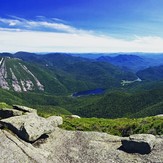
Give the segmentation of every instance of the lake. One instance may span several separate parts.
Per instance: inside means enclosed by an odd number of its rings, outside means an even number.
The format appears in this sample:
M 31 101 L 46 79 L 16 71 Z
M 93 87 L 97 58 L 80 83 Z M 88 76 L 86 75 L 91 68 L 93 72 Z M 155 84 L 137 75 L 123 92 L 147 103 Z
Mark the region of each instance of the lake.
M 105 89 L 99 88 L 98 89 L 90 90 L 85 91 L 77 92 L 72 95 L 74 97 L 86 96 L 91 95 L 97 95 L 105 93 Z

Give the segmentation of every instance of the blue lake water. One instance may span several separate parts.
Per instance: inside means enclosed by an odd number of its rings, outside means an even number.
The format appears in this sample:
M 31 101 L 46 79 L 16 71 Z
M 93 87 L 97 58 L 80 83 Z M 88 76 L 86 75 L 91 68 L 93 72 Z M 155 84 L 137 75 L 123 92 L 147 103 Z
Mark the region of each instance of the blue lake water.
M 91 95 L 97 95 L 105 93 L 105 89 L 97 88 L 99 89 L 89 90 L 85 91 L 77 92 L 72 95 L 74 97 L 86 96 Z

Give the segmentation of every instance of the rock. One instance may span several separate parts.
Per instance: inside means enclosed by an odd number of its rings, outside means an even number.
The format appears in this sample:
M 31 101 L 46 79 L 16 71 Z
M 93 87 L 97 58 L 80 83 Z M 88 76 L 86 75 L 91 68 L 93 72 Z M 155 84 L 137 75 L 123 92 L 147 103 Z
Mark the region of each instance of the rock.
M 50 157 L 52 162 L 59 163 L 132 163 L 130 162 L 137 163 L 151 163 L 158 162 L 162 163 L 163 161 L 163 139 L 156 139 L 156 144 L 154 148 L 151 153 L 146 155 L 137 154 L 131 154 L 118 149 L 121 145 L 121 141 L 125 139 L 127 139 L 117 136 L 115 136 L 104 133 L 94 132 L 70 131 L 67 131 L 57 128 L 56 129 L 56 130 L 50 134 L 49 133 L 49 138 L 47 139 L 45 143 L 41 144 L 39 148 L 43 149 L 49 152 L 50 153 L 49 157 Z M 54 158 L 57 158 L 57 162 L 55 162 Z
M 68 117 L 73 118 L 82 118 L 80 116 L 76 115 L 71 115 Z
M 63 123 L 63 118 L 59 116 L 49 116 L 51 117 L 47 118 L 48 122 L 52 124 L 52 125 L 57 127 L 58 126 L 62 125 Z
M 110 135 L 105 133 L 95 132 L 69 131 L 64 130 L 57 127 L 63 123 L 62 117 L 57 116 L 53 116 L 46 119 L 38 116 L 36 110 L 22 106 L 14 106 L 15 109 L 11 109 L 13 113 L 12 114 L 17 116 L 12 117 L 0 120 L 0 128 L 2 127 L 4 129 L 0 131 L 0 163 L 8 163 L 12 162 L 15 163 L 19 162 L 36 163 L 103 163 L 146 163 L 150 162 L 152 163 L 156 162 L 163 163 L 163 136 L 155 136 L 148 134 L 144 134 L 132 135 L 129 137 L 122 137 Z M 8 128 L 10 130 L 5 131 L 4 128 Z M 8 131 L 11 130 L 12 132 Z M 9 110 L 9 109 L 3 111 Z
M 28 143 L 20 139 L 8 132 L 0 129 L 0 163 L 11 163 L 11 162 L 15 163 L 20 162 L 35 163 L 46 163 L 44 162 L 51 163 L 132 163 L 130 162 L 137 163 L 157 163 L 155 162 L 162 163 L 163 161 L 163 137 L 156 137 L 155 143 L 154 150 L 152 150 L 150 154 L 143 155 L 139 154 L 130 154 L 118 149 L 121 145 L 121 141 L 125 139 L 121 137 L 110 135 L 105 133 L 93 132 L 71 131 L 67 131 L 62 129 L 56 128 L 52 133 L 48 134 L 49 137 L 43 142 L 34 147 L 32 143 Z
M 158 114 L 160 115 L 156 115 L 156 117 L 163 117 L 163 114 Z
M 156 140 L 155 136 L 150 134 L 134 134 L 136 135 L 131 135 L 128 140 L 122 140 L 122 146 L 124 150 L 125 151 L 129 153 L 133 153 L 148 154 L 151 152 L 155 144 L 155 140 Z
M 27 143 L 23 141 L 18 139 L 18 138 L 6 131 L 4 131 L 0 130 L 0 162 L 3 163 L 39 163 L 43 163 L 48 162 L 48 159 L 49 153 L 45 150 L 33 147 L 30 143 Z
M 19 116 L 23 114 L 24 113 L 18 110 L 6 108 L 0 108 L 0 116 L 3 120 L 3 118 L 8 118 L 14 116 Z
M 38 116 L 37 114 L 33 113 L 28 113 L 28 114 L 20 116 L 8 118 L 6 119 L 2 119 L 0 122 L 3 126 L 8 128 L 10 130 L 16 134 L 21 138 L 26 141 L 30 142 L 34 142 L 35 141 L 43 135 L 46 134 L 48 134 L 55 130 L 55 129 L 58 125 L 62 124 L 62 118 L 60 117 L 54 116 L 48 119 L 43 118 Z
M 13 109 L 19 110 L 24 112 L 33 113 L 37 113 L 37 110 L 24 106 L 17 105 L 13 105 Z

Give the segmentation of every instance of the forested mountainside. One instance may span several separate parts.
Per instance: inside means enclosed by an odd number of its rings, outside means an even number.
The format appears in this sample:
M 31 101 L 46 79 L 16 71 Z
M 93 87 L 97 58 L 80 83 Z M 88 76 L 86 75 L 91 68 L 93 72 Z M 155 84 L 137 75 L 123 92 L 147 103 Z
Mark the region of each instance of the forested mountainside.
M 163 109 L 162 105 L 163 101 L 163 88 L 161 89 L 155 89 L 147 91 L 143 91 L 135 93 L 117 92 L 112 92 L 108 93 L 101 97 L 92 98 L 93 101 L 87 99 L 85 103 L 73 107 L 69 107 L 69 111 L 79 115 L 83 117 L 97 117 L 110 118 L 131 117 L 140 117 L 151 116 L 163 113 Z
M 47 113 L 50 114 L 77 114 L 84 117 L 102 117 L 106 118 L 129 117 L 141 117 L 154 115 L 162 113 L 162 98 L 163 82 L 160 80 L 155 80 L 151 77 L 152 81 L 148 81 L 146 75 L 139 76 L 141 70 L 136 74 L 124 69 L 122 69 L 109 63 L 97 61 L 93 59 L 89 59 L 71 56 L 67 54 L 53 53 L 55 54 L 38 55 L 34 53 L 19 52 L 14 54 L 6 53 L 0 54 L 1 58 L 0 57 L 1 87 L 0 92 L 1 102 L 5 102 L 10 105 L 17 104 L 25 105 L 38 108 L 41 114 Z M 71 96 L 74 92 L 95 89 L 104 87 L 106 94 L 102 95 L 88 96 L 76 98 Z M 154 68 L 152 75 L 161 75 L 161 68 Z M 131 82 L 138 78 L 137 77 L 143 78 L 141 82 Z M 122 79 L 127 81 L 127 85 L 122 85 Z M 145 72 L 149 69 L 143 71 Z
M 163 58 L 161 54 L 144 53 L 144 54 L 139 53 L 123 54 L 118 54 L 117 52 L 117 55 L 113 54 L 113 55 L 110 54 L 109 56 L 105 55 L 102 56 L 96 59 L 101 62 L 107 62 L 112 64 L 116 66 L 118 66 L 124 69 L 129 70 L 133 72 L 141 71 L 141 70 L 154 66 L 158 66 L 163 64 Z
M 137 78 L 135 74 L 131 72 L 123 70 L 122 69 L 112 65 L 112 64 L 107 63 L 103 63 L 96 61 L 79 57 L 75 57 L 65 54 L 57 54 L 37 55 L 33 53 L 29 53 L 21 52 L 18 53 L 14 54 L 13 53 L 12 58 L 18 58 L 24 61 L 24 62 L 28 62 L 29 68 L 30 66 L 31 62 L 33 66 L 34 67 L 30 68 L 35 70 L 34 66 L 39 68 L 40 66 L 47 70 L 51 71 L 51 78 L 55 79 L 56 84 L 60 88 L 56 88 L 56 91 L 57 92 L 65 93 L 68 92 L 74 92 L 84 90 L 99 88 L 106 88 L 104 89 L 121 86 L 121 81 L 124 80 L 134 80 Z M 36 73 L 38 77 L 45 81 L 45 79 L 42 75 L 47 73 L 43 72 L 45 73 Z M 4 55 L 9 55 L 8 53 L 4 53 L 0 55 Z M 59 89 L 64 89 L 62 90 L 57 91 Z M 46 89 L 47 85 L 45 88 Z
M 163 65 L 159 65 L 161 66 L 150 67 L 148 68 L 137 72 L 137 75 L 143 80 L 150 81 L 154 81 L 163 80 Z

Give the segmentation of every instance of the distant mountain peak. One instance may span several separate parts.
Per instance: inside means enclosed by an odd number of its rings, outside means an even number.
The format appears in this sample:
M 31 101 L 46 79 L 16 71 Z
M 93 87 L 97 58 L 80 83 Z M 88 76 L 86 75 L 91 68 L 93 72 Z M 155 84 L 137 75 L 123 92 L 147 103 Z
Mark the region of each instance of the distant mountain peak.
M 147 68 L 149 66 L 146 60 L 143 58 L 139 56 L 131 54 L 119 54 L 121 55 L 113 56 L 114 57 L 108 56 L 103 56 L 98 58 L 97 60 L 103 62 L 108 62 L 116 66 L 118 66 L 124 68 L 124 67 L 134 72 L 135 72 L 139 70 Z

